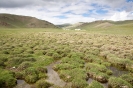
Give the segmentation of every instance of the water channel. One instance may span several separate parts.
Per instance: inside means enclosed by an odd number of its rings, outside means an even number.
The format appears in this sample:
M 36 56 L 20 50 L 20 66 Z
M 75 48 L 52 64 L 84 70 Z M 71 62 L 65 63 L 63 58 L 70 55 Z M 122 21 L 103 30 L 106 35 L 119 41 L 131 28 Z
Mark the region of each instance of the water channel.
M 68 83 L 67 83 L 61 79 L 60 78 L 57 72 L 53 70 L 53 66 L 56 64 L 59 64 L 61 62 L 57 61 L 56 63 L 53 63 L 46 67 L 48 72 L 47 71 L 48 79 L 45 80 L 57 86 L 64 87 L 66 85 L 68 85 Z M 113 73 L 112 76 L 118 77 L 122 75 L 123 74 L 127 74 L 128 72 L 129 71 L 124 71 L 119 69 L 115 67 L 111 67 L 113 66 L 107 68 L 111 70 L 112 70 Z M 23 80 L 17 80 L 17 84 L 16 87 L 13 88 L 31 88 L 31 85 L 27 83 Z M 100 83 L 105 87 L 103 88 L 108 88 L 108 83 Z M 89 84 L 94 80 L 90 78 L 89 78 L 87 82 L 89 83 L 87 84 Z

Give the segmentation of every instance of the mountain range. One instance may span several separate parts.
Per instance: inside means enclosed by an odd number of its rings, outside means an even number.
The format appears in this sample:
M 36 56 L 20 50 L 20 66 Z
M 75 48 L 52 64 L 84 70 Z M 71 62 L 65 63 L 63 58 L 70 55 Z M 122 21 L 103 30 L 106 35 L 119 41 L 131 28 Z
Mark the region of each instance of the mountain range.
M 81 29 L 87 30 L 92 29 L 119 29 L 117 28 L 121 29 L 119 28 L 124 29 L 132 29 L 133 27 L 133 20 L 117 21 L 102 20 L 91 22 L 81 22 L 73 24 L 68 23 L 59 25 L 55 25 L 47 21 L 38 19 L 34 17 L 26 16 L 17 15 L 9 14 L 0 14 L 0 28 L 59 28 L 74 29 L 78 29 L 76 28 Z
M 133 20 L 118 21 L 114 21 L 104 20 L 98 20 L 100 21 L 89 22 L 91 23 L 81 22 L 74 24 L 68 25 L 70 26 L 66 26 L 63 28 L 70 29 L 78 29 L 76 28 L 81 29 L 86 29 L 84 30 L 91 29 L 106 29 L 117 28 L 115 29 L 120 28 L 124 29 L 125 27 L 125 29 L 129 28 L 129 29 L 133 28 Z

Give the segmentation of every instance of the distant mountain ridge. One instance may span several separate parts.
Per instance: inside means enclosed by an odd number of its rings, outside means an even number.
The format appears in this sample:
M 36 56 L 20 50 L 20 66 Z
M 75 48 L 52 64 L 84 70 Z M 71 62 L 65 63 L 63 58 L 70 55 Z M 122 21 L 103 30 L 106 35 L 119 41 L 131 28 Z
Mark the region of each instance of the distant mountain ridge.
M 66 24 L 55 25 L 62 28 L 65 27 L 71 26 L 72 25 L 68 23 L 64 23 Z
M 17 15 L 9 14 L 0 14 L 0 28 L 58 28 L 58 27 L 51 23 L 47 21 L 38 19 L 34 17 L 26 16 Z
M 65 26 L 62 28 L 70 29 L 79 27 L 85 23 L 83 22 L 79 22 L 77 23 Z
M 102 20 L 98 20 L 100 21 L 96 21 L 88 23 L 82 23 L 84 22 L 77 23 L 66 27 L 64 28 L 74 29 L 78 29 L 76 28 L 82 29 L 86 29 L 84 30 L 91 29 L 102 29 L 115 28 L 133 28 L 133 20 L 118 21 Z

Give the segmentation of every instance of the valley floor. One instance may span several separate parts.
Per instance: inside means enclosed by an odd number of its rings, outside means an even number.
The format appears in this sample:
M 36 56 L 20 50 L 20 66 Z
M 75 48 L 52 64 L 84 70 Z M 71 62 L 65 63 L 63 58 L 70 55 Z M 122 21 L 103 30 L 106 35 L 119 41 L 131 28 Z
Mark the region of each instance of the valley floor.
M 78 31 L 55 29 L 0 29 L 0 88 L 12 88 L 17 85 L 18 87 L 17 81 L 23 81 L 19 83 L 22 83 L 32 88 L 126 88 L 133 88 L 133 35 L 130 31 L 113 32 L 116 30 L 110 30 L 111 32 L 104 30 L 92 30 L 94 31 L 89 30 L 85 31 L 85 30 Z

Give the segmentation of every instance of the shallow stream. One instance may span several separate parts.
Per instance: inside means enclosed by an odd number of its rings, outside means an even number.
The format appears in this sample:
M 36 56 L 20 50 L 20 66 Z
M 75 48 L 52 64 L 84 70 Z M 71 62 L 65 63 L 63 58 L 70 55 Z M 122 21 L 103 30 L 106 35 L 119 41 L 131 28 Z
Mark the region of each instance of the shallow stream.
M 61 79 L 60 78 L 57 72 L 53 70 L 53 66 L 60 63 L 58 60 L 56 63 L 53 63 L 46 67 L 48 71 L 47 73 L 48 77 L 49 78 L 45 80 L 57 86 L 64 87 L 66 85 L 68 85 L 68 83 L 67 83 Z M 111 67 L 113 66 L 107 68 L 113 71 L 113 75 L 112 76 L 118 77 L 122 75 L 123 74 L 127 74 L 128 72 L 129 71 L 124 71 L 119 69 L 115 67 Z M 31 85 L 30 85 L 23 80 L 17 80 L 17 84 L 16 87 L 13 88 L 31 88 Z M 100 83 L 105 87 L 103 88 L 108 88 L 108 83 Z M 87 82 L 88 82 L 89 85 L 93 80 L 92 78 L 91 78 L 89 78 Z
M 60 78 L 57 72 L 53 70 L 53 67 L 54 65 L 59 63 L 59 60 L 58 62 L 50 64 L 51 65 L 47 66 L 47 72 L 48 70 L 47 76 L 48 74 L 48 79 L 45 81 L 47 81 L 54 84 L 54 85 L 62 87 L 66 85 L 66 82 L 61 79 Z
M 17 85 L 13 88 L 31 88 L 31 85 L 27 83 L 23 80 L 17 80 Z

